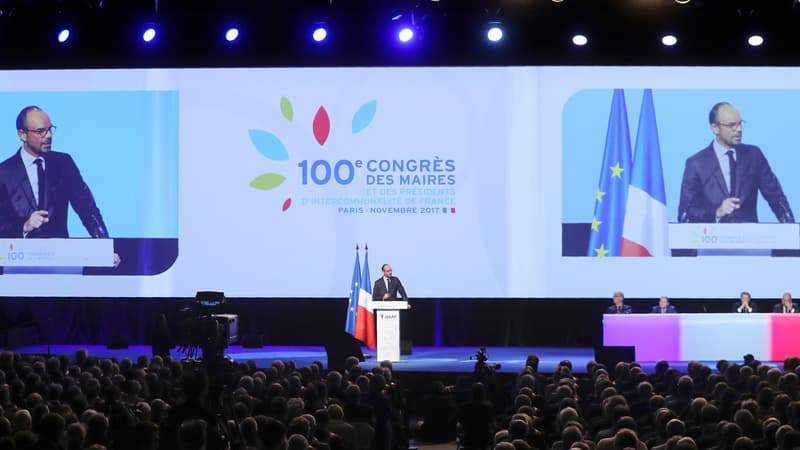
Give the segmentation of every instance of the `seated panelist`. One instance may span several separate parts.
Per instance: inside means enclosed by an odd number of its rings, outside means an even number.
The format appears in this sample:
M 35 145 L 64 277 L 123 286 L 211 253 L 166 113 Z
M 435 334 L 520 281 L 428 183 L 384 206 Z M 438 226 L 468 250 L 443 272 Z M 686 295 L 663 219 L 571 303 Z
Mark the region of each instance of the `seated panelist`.
M 632 306 L 624 304 L 624 294 L 620 291 L 616 291 L 613 295 L 613 304 L 606 309 L 605 314 L 632 314 Z
M 732 312 L 737 313 L 757 313 L 758 311 L 757 305 L 751 301 L 751 297 L 749 292 L 743 291 L 740 295 L 740 300 L 732 305 Z
M 796 313 L 800 312 L 800 309 L 795 305 L 794 305 L 792 297 L 790 293 L 786 292 L 782 295 L 781 303 L 774 305 L 773 309 L 773 313 Z
M 668 313 L 672 314 L 677 312 L 676 308 L 672 305 L 671 305 L 667 296 L 663 296 L 659 298 L 659 302 L 657 306 L 653 306 L 650 312 L 653 313 L 664 314 Z

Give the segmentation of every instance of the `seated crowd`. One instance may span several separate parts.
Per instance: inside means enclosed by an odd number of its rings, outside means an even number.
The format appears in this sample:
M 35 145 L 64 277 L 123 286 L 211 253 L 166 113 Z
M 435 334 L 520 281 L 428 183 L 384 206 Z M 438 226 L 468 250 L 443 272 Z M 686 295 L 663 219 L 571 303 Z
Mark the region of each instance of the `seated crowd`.
M 414 408 L 388 361 L 366 372 L 355 358 L 349 358 L 342 371 L 324 370 L 321 362 L 298 368 L 293 362 L 275 361 L 270 367 L 258 368 L 252 361 L 213 369 L 193 363 L 160 357 L 116 360 L 94 358 L 82 349 L 73 358 L 25 356 L 7 351 L 0 353 L 0 449 L 184 449 L 353 450 L 409 448 L 409 443 L 452 443 L 463 449 L 525 450 L 530 449 L 584 450 L 791 449 L 800 447 L 800 358 L 787 358 L 782 369 L 766 366 L 748 355 L 742 363 L 719 361 L 715 369 L 693 361 L 682 372 L 665 362 L 657 363 L 653 373 L 646 373 L 639 364 L 621 362 L 610 368 L 593 361 L 586 366 L 586 374 L 576 375 L 569 360 L 560 362 L 552 374 L 538 373 L 538 357 L 531 355 L 518 375 L 503 386 L 491 367 L 477 367 L 473 375 L 460 377 L 452 387 L 435 380 L 422 387 L 426 397 Z

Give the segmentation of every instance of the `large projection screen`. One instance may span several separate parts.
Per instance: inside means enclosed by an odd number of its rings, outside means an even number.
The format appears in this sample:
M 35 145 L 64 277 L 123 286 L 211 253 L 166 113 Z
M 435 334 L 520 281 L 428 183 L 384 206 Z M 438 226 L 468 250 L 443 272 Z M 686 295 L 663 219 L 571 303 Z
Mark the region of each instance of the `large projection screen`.
M 800 161 L 794 137 L 796 105 L 800 104 L 800 70 L 790 68 L 645 67 L 396 68 L 179 69 L 0 71 L 1 160 L 15 157 L 21 142 L 12 125 L 23 106 L 38 105 L 58 128 L 51 148 L 71 155 L 94 196 L 123 263 L 118 269 L 86 269 L 71 273 L 7 270 L 0 277 L 4 297 L 189 297 L 199 290 L 223 290 L 230 297 L 284 298 L 289 297 L 343 298 L 349 295 L 357 244 L 362 267 L 367 244 L 370 274 L 377 279 L 382 263 L 390 263 L 412 298 L 605 298 L 620 288 L 630 297 L 719 298 L 748 290 L 760 298 L 800 289 L 800 232 L 795 224 L 782 224 L 763 194 L 757 194 L 758 221 L 727 227 L 723 223 L 685 224 L 678 212 L 686 159 L 709 146 L 714 138 L 708 112 L 717 102 L 730 102 L 745 122 L 740 130 L 742 143 L 757 146 L 781 187 L 790 208 L 800 208 L 800 179 L 793 174 Z M 644 137 L 660 160 L 662 212 L 645 217 L 644 223 L 667 233 L 667 252 L 654 257 L 624 257 L 606 251 L 616 245 L 593 240 L 592 233 L 616 221 L 598 210 L 598 200 L 619 203 L 623 216 L 636 195 L 627 195 Z M 602 186 L 605 171 L 625 183 L 623 198 Z M 69 220 L 70 238 L 87 239 L 86 230 L 74 212 Z M 0 235 L 0 257 L 6 257 L 23 236 Z M 740 180 L 762 176 L 749 168 L 742 148 Z M 628 150 L 631 161 L 606 165 L 619 148 Z M 693 243 L 708 241 L 720 248 L 690 249 Z M 0 199 L 0 216 L 10 199 Z

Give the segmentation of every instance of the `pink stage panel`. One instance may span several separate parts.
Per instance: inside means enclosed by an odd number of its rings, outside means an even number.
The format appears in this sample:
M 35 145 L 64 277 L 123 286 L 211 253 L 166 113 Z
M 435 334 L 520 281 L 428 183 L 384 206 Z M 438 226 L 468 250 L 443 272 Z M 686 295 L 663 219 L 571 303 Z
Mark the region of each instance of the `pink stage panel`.
M 603 315 L 604 341 L 604 346 L 634 346 L 636 350 L 635 357 L 637 361 L 656 361 L 660 360 L 677 361 L 681 360 L 680 355 L 680 314 L 633 314 L 629 315 Z
M 800 315 L 796 314 L 771 314 L 771 340 L 772 344 L 771 353 L 771 361 L 781 361 L 790 356 L 800 356 Z

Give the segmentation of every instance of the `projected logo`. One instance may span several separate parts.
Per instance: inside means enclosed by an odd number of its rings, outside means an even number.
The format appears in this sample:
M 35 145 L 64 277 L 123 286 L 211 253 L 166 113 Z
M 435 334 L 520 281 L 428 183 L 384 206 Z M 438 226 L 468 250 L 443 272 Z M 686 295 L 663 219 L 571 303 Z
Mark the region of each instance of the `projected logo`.
M 353 181 L 356 171 L 362 167 L 363 163 L 359 160 L 353 161 L 345 159 L 331 162 L 327 160 L 320 159 L 315 161 L 302 160 L 298 165 L 301 170 L 302 184 L 306 185 L 310 182 L 317 185 L 323 185 L 333 182 L 343 185 L 349 184 Z M 249 134 L 252 143 L 260 154 L 272 161 L 289 161 L 289 152 L 280 138 L 268 130 L 250 129 Z M 320 147 L 324 147 L 331 134 L 331 120 L 327 111 L 324 106 L 319 106 L 311 121 L 311 131 L 316 142 Z M 367 128 L 376 114 L 377 100 L 372 100 L 359 107 L 354 114 L 351 121 L 351 133 L 356 134 Z M 271 172 L 259 175 L 248 184 L 255 189 L 267 191 L 277 190 L 287 180 L 287 176 L 281 173 Z M 283 118 L 290 122 L 294 122 L 294 108 L 291 102 L 286 96 L 280 98 L 280 111 Z M 288 195 L 282 203 L 281 209 L 285 212 L 292 206 L 292 197 Z

